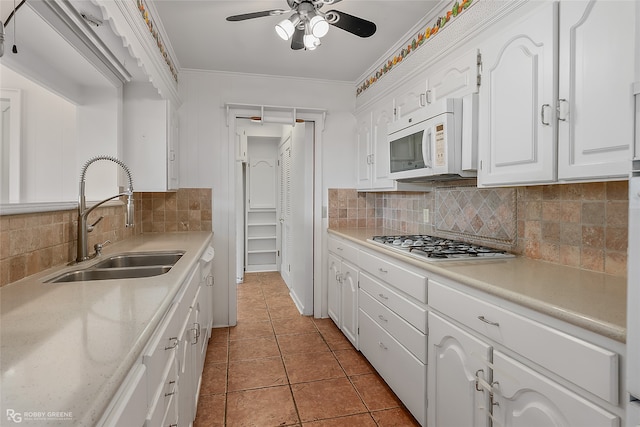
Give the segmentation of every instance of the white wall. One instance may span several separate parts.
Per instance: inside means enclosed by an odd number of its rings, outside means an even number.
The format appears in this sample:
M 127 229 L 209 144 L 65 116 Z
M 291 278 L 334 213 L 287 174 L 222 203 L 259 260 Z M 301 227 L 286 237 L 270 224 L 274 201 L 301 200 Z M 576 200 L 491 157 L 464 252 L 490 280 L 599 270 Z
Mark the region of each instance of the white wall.
M 229 265 L 233 257 L 229 251 L 236 230 L 229 230 L 229 217 L 235 214 L 235 206 L 230 203 L 229 166 L 229 140 L 226 116 L 225 103 L 232 103 L 326 109 L 327 113 L 325 126 L 322 136 L 322 172 L 315 178 L 322 180 L 322 204 L 327 205 L 327 188 L 334 186 L 353 187 L 355 183 L 355 143 L 355 119 L 352 113 L 355 107 L 355 89 L 352 83 L 328 82 L 312 80 L 197 71 L 182 71 L 180 77 L 180 90 L 183 104 L 180 110 L 181 133 L 180 138 L 180 177 L 181 187 L 212 187 L 214 245 L 216 252 L 214 263 L 214 272 L 218 301 L 228 297 L 227 290 L 231 278 L 235 278 L 235 265 Z M 227 300 L 214 306 L 216 325 L 228 323 Z
M 87 102 L 80 106 L 68 101 L 8 68 L 0 65 L 2 88 L 21 89 L 22 96 L 21 185 L 21 202 L 51 202 L 76 201 L 78 197 L 78 185 L 81 167 L 92 155 L 105 154 L 117 156 L 121 132 L 121 88 L 84 88 Z M 98 200 L 117 193 L 117 167 L 110 162 L 100 162 L 87 170 L 87 200 Z

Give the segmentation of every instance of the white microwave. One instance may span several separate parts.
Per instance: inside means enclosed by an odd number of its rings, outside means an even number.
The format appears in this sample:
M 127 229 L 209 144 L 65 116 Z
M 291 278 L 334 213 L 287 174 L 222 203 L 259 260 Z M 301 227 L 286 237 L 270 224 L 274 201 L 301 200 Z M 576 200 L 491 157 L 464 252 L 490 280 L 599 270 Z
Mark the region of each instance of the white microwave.
M 477 137 L 475 116 L 477 109 L 477 96 L 473 94 L 462 99 L 454 98 L 440 100 L 390 124 L 388 130 L 389 160 L 390 178 L 401 181 L 421 181 L 475 177 L 477 166 L 476 142 Z

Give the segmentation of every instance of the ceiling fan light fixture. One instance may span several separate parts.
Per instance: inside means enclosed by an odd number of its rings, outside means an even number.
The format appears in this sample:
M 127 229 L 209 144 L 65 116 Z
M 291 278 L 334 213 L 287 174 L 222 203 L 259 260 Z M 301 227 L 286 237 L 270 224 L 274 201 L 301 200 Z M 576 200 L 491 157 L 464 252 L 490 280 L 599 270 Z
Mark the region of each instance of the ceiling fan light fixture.
M 321 43 L 320 39 L 314 35 L 312 33 L 308 26 L 306 26 L 305 30 L 305 34 L 303 40 L 304 45 L 306 50 L 315 50 Z
M 328 33 L 329 29 L 329 24 L 326 19 L 322 16 L 318 14 L 314 15 L 309 21 L 309 25 L 312 33 L 315 37 L 320 38 L 324 36 Z
M 276 33 L 284 40 L 289 40 L 292 36 L 294 32 L 296 27 L 300 23 L 300 18 L 298 14 L 294 12 L 294 14 L 278 23 L 275 27 Z

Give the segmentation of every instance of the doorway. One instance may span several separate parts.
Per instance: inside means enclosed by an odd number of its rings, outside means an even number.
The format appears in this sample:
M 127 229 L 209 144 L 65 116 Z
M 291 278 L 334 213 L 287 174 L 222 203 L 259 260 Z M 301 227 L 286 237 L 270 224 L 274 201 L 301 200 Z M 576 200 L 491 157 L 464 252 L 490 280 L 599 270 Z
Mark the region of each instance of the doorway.
M 315 123 L 311 121 L 298 122 L 295 126 L 269 123 L 256 123 L 247 118 L 236 117 L 235 126 L 237 150 L 241 155 L 236 164 L 238 175 L 235 194 L 242 200 L 236 216 L 236 274 L 238 283 L 242 283 L 245 272 L 278 271 L 289 288 L 291 297 L 301 313 L 305 315 L 314 315 L 314 190 Z

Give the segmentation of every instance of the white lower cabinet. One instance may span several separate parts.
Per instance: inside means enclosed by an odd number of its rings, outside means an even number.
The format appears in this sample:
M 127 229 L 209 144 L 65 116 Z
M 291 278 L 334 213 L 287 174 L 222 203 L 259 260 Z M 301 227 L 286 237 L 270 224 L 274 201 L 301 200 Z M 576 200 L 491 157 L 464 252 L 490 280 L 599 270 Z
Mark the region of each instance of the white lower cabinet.
M 131 370 L 97 425 L 102 426 L 143 426 L 147 427 L 176 426 L 192 426 L 195 418 L 199 390 L 211 323 L 211 293 L 210 282 L 212 253 L 208 256 L 209 247 L 190 272 L 158 326 L 144 348 L 139 360 Z
M 427 325 L 426 292 L 427 278 L 414 269 L 399 262 L 395 263 L 385 258 L 375 257 L 367 251 L 361 250 L 359 254 L 360 265 L 358 309 L 359 342 L 360 350 L 421 425 L 426 425 L 427 390 Z M 424 301 L 423 294 L 419 289 L 421 285 L 424 290 Z
M 447 285 L 431 281 L 429 289 L 429 303 L 432 309 L 442 314 L 429 313 L 429 330 L 430 334 L 428 383 L 429 401 L 429 423 L 436 426 L 487 425 L 518 427 L 535 426 L 565 427 L 576 426 L 605 427 L 619 426 L 621 421 L 617 413 L 619 382 L 618 357 L 616 353 L 512 312 Z
M 329 238 L 328 269 L 328 313 L 330 317 L 354 346 L 358 349 L 358 282 L 359 272 L 357 266 L 358 249 L 339 239 Z
M 373 320 L 368 313 L 360 308 L 359 312 L 360 332 L 360 350 L 380 375 L 395 393 L 420 424 L 424 426 L 426 419 L 426 365 L 415 357 L 390 334 Z
M 433 313 L 429 313 L 429 336 L 428 394 L 429 398 L 428 413 L 428 425 L 442 427 L 486 427 L 490 425 L 488 406 L 490 404 L 489 395 L 485 388 L 477 387 L 480 378 L 489 383 L 491 382 L 489 364 L 491 357 L 491 347 L 487 344 Z
M 541 374 L 496 350 L 493 350 L 493 381 L 491 389 L 493 393 L 493 417 L 496 425 L 519 427 L 535 426 L 558 427 L 583 426 L 605 426 L 614 427 L 620 425 L 620 419 Z

